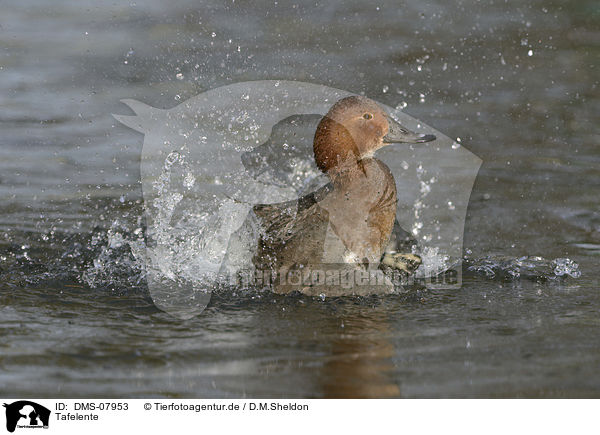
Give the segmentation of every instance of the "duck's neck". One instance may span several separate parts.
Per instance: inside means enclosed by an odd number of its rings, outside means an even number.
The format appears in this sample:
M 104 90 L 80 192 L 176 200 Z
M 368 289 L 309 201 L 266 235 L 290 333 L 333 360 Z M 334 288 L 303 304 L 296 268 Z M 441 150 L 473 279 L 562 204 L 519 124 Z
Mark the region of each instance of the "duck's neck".
M 340 124 L 330 118 L 326 117 L 319 123 L 315 136 L 313 146 L 315 161 L 320 170 L 328 174 L 333 170 L 337 172 L 348 167 L 357 166 L 360 159 L 360 152 L 351 134 Z

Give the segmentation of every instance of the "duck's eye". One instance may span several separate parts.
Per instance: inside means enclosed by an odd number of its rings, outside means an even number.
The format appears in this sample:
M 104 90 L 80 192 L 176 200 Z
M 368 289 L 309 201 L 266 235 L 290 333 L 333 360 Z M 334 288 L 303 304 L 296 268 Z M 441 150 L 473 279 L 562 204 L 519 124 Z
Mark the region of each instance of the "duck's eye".
M 364 119 L 368 120 L 373 118 L 373 115 L 369 113 L 365 113 L 363 116 Z

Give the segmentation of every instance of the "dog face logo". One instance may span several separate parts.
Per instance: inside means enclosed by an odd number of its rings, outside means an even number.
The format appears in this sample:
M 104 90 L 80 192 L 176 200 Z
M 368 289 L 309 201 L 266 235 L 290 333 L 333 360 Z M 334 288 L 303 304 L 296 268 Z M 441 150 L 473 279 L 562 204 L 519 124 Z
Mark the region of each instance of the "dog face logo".
M 14 432 L 17 426 L 19 427 L 32 428 L 40 428 L 38 427 L 48 428 L 50 415 L 51 411 L 45 407 L 31 401 L 22 400 L 3 405 L 6 409 L 6 427 L 9 432 Z
M 131 99 L 122 100 L 136 115 L 114 115 L 118 121 L 144 135 L 140 169 L 146 224 L 145 270 L 150 294 L 157 307 L 177 317 L 188 319 L 202 312 L 210 300 L 210 289 L 223 285 L 245 285 L 243 277 L 271 271 L 270 266 L 257 265 L 253 258 L 272 258 L 258 249 L 265 234 L 255 210 L 272 211 L 276 222 L 288 222 L 289 229 L 307 220 L 296 220 L 297 207 L 289 206 L 326 186 L 330 180 L 317 165 L 314 156 L 314 140 L 318 126 L 335 102 L 353 95 L 347 91 L 304 82 L 267 80 L 237 83 L 209 90 L 165 111 Z M 390 171 L 397 187 L 397 201 L 392 251 L 401 254 L 386 265 L 401 271 L 407 252 L 422 261 L 414 277 L 424 280 L 429 288 L 456 288 L 460 286 L 463 231 L 471 190 L 482 161 L 456 141 L 397 109 L 378 103 L 379 109 L 408 130 L 437 140 L 380 148 L 377 155 Z M 315 261 L 326 264 L 355 262 L 350 248 L 344 244 L 332 225 L 308 239 L 315 250 Z M 293 253 L 296 245 L 284 243 L 286 252 Z M 436 279 L 456 272 L 456 280 Z M 378 260 L 375 254 L 370 263 L 376 264 Z M 360 115 L 360 126 L 367 119 Z M 360 235 L 368 232 L 356 229 Z

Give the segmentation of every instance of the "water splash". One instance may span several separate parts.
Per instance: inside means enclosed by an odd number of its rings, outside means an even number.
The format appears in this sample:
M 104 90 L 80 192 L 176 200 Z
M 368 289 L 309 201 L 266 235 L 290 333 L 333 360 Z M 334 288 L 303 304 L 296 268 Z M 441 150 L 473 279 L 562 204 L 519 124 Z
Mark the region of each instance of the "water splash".
M 479 259 L 466 259 L 466 271 L 491 279 L 517 280 L 522 278 L 526 279 L 541 280 L 555 280 L 561 278 L 578 278 L 582 275 L 578 264 L 568 258 L 558 258 L 550 260 L 537 256 L 507 257 L 508 256 L 487 256 Z
M 144 284 L 145 276 L 145 245 L 143 235 L 143 230 L 140 226 L 131 232 L 121 220 L 115 220 L 106 232 L 100 230 L 93 235 L 88 248 L 93 252 L 99 250 L 84 269 L 80 277 L 81 281 L 92 288 L 106 288 L 117 290 L 136 288 Z
M 416 245 L 413 249 L 413 253 L 419 255 L 422 261 L 420 275 L 429 276 L 435 276 L 440 273 L 449 269 L 451 265 L 451 261 L 450 256 L 440 253 L 439 247 L 428 247 L 418 248 Z
M 427 198 L 438 181 L 436 177 L 428 174 L 422 163 L 418 163 L 416 170 L 416 174 L 419 185 L 419 194 L 415 199 L 412 207 L 414 219 L 411 229 L 412 236 L 419 242 L 412 247 L 412 253 L 420 256 L 422 260 L 422 264 L 417 273 L 417 277 L 435 276 L 451 268 L 461 261 L 457 258 L 453 258 L 433 243 L 439 237 L 439 231 L 442 225 L 439 220 L 435 220 L 429 225 L 425 225 L 426 220 L 424 216 L 428 209 L 433 204 Z M 451 201 L 447 201 L 448 210 L 454 210 L 455 207 Z

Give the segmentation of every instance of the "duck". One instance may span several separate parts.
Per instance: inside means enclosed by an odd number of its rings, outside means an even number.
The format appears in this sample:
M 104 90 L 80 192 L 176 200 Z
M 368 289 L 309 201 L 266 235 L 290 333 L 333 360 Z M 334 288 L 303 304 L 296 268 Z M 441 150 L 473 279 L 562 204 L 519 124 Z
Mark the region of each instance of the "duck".
M 262 273 L 275 293 L 286 294 L 296 291 L 311 296 L 329 296 L 385 294 L 394 292 L 394 285 L 384 272 L 393 269 L 410 274 L 422 263 L 417 255 L 385 251 L 391 238 L 396 216 L 397 198 L 396 184 L 390 168 L 374 156 L 376 151 L 385 146 L 399 143 L 418 144 L 436 140 L 435 135 L 415 133 L 404 127 L 374 101 L 364 96 L 348 96 L 337 101 L 319 121 L 313 139 L 313 158 L 318 169 L 328 177 L 328 184 L 296 200 L 273 204 L 257 204 L 253 208 L 260 234 L 252 261 L 257 273 Z

